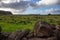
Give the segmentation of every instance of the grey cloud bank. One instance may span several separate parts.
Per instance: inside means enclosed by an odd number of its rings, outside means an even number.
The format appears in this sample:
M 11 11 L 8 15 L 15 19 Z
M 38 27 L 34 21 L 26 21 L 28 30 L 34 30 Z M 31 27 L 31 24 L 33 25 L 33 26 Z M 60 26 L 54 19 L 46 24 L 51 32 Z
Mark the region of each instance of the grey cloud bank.
M 11 11 L 13 8 L 13 12 L 19 13 L 22 12 L 27 11 L 25 10 L 29 7 L 36 8 L 48 6 L 55 5 L 60 5 L 60 0 L 43 0 L 36 2 L 31 2 L 31 0 L 0 0 L 0 8 L 9 8 Z

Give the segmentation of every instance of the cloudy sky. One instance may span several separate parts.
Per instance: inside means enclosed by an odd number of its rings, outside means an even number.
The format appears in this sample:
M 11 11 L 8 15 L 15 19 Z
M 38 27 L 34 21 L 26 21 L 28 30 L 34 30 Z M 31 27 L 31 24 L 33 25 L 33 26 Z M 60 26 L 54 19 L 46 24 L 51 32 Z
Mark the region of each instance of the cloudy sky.
M 14 14 L 49 14 L 47 13 L 55 14 L 59 14 L 60 12 L 60 0 L 0 0 L 0 10 L 10 11 Z

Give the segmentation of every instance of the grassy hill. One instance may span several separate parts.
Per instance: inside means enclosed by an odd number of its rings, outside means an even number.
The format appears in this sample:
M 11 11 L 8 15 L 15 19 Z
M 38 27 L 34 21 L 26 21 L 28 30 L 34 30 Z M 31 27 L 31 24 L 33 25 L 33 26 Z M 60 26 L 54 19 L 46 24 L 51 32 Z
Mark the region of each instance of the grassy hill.
M 54 15 L 56 16 L 52 15 L 46 16 L 48 15 L 44 16 L 46 15 L 42 16 L 41 14 L 41 16 L 37 15 L 32 16 L 34 15 L 30 16 L 32 15 L 28 16 L 30 15 L 23 16 L 25 15 L 21 16 L 23 15 L 9 15 L 11 16 L 7 15 L 0 15 L 0 26 L 2 26 L 3 30 L 3 32 L 13 32 L 17 30 L 24 30 L 28 28 L 29 29 L 32 31 L 34 27 L 36 21 L 40 20 L 41 21 L 42 20 L 52 24 L 57 25 L 58 23 L 59 21 L 60 23 L 60 16 Z

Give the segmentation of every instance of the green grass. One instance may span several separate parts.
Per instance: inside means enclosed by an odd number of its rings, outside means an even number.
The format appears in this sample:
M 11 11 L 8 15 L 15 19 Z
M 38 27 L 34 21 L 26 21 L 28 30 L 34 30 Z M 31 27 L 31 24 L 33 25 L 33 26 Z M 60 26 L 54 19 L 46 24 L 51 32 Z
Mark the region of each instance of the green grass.
M 4 32 L 13 32 L 17 30 L 21 30 L 30 29 L 32 31 L 34 24 L 29 24 L 25 25 L 21 24 L 14 24 L 4 23 L 5 22 L 1 23 L 0 24 L 2 27 Z
M 4 15 L 0 15 L 0 26 L 2 26 L 3 32 L 15 32 L 17 30 L 23 30 L 24 31 L 26 29 L 30 29 L 32 31 L 36 22 L 36 21 L 41 20 L 39 21 L 43 20 L 49 23 L 57 25 L 58 23 L 59 21 L 60 23 L 60 16 L 19 16 L 15 15 L 15 16 Z

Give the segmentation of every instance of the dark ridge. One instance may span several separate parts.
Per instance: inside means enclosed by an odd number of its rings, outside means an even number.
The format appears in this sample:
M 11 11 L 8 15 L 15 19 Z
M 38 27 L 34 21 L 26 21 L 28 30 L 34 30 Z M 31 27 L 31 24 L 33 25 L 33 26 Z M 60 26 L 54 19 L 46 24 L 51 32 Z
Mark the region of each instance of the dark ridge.
M 4 11 L 0 10 L 0 15 L 12 15 L 12 13 L 8 11 Z

